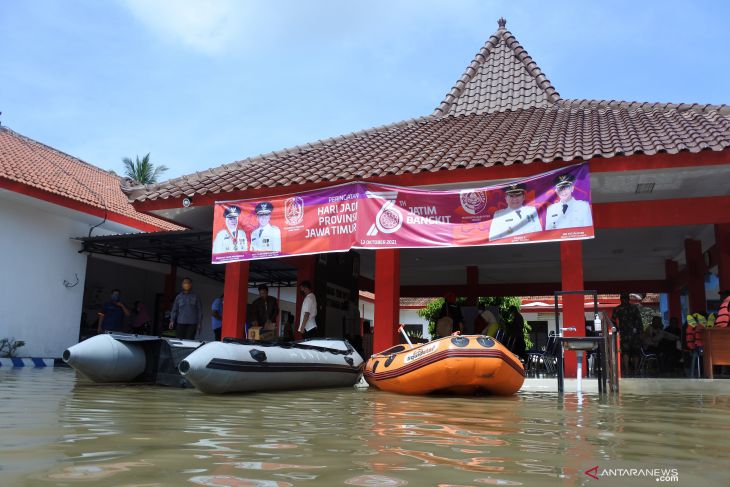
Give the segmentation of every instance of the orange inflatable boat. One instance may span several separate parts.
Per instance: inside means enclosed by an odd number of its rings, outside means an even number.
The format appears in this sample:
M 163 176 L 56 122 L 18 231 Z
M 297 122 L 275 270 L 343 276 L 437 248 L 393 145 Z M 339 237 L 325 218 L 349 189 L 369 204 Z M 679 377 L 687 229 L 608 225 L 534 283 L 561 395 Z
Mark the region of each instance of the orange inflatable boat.
M 398 345 L 372 356 L 367 362 L 364 373 L 365 380 L 373 387 L 386 391 L 407 394 L 448 393 L 461 394 L 472 394 L 483 392 L 498 395 L 512 395 L 520 389 L 524 381 L 524 367 L 519 359 L 500 343 L 491 337 L 478 335 L 449 336 L 423 344 L 416 345 L 412 348 L 408 345 Z

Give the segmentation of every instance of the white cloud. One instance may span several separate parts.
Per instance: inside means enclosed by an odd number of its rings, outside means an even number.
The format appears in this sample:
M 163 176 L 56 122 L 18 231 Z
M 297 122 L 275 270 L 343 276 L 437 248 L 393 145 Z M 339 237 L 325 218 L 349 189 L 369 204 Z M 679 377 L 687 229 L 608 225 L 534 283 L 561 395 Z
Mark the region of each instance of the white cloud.
M 195 50 L 210 54 L 218 53 L 230 45 L 244 28 L 242 3 L 231 0 L 123 0 L 123 3 L 141 23 L 168 42 L 181 43 Z

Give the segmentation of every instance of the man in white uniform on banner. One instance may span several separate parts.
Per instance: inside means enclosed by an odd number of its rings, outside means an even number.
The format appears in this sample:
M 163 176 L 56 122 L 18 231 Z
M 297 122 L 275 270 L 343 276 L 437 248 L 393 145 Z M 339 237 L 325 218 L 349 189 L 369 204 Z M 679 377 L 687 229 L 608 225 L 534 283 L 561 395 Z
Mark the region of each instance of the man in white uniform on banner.
M 490 241 L 513 236 L 542 231 L 542 226 L 536 208 L 528 205 L 524 205 L 526 188 L 524 184 L 520 183 L 516 183 L 503 188 L 508 206 L 507 208 L 496 211 L 490 227 L 489 239 Z
M 224 215 L 226 228 L 218 232 L 214 240 L 213 247 L 213 254 L 217 254 L 233 252 L 239 252 L 248 250 L 245 231 L 238 227 L 238 221 L 241 211 L 238 206 L 233 205 L 228 207 L 224 211 Z
M 261 202 L 256 205 L 255 212 L 260 226 L 253 230 L 251 234 L 251 250 L 255 251 L 281 252 L 281 234 L 279 228 L 270 224 L 270 220 L 273 209 L 272 203 L 268 202 Z
M 590 205 L 587 201 L 579 200 L 573 198 L 575 176 L 571 174 L 563 174 L 555 177 L 555 190 L 559 198 L 559 202 L 549 205 L 546 217 L 546 230 L 593 226 Z

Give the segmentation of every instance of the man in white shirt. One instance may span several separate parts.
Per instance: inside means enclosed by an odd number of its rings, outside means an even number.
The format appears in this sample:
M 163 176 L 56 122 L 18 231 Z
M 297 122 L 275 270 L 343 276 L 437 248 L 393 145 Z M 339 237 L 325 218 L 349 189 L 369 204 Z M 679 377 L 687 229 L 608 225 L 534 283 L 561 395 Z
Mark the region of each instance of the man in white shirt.
M 269 202 L 261 202 L 256 205 L 255 212 L 260 226 L 251 232 L 251 251 L 264 252 L 281 252 L 281 233 L 278 227 L 270 224 L 271 214 L 273 211 L 273 204 Z
M 312 284 L 308 281 L 302 281 L 299 286 L 300 288 L 300 292 L 305 296 L 302 304 L 300 316 L 300 323 L 298 329 L 299 333 L 304 335 L 304 338 L 312 338 L 316 335 L 317 329 L 317 325 L 315 319 L 317 315 L 317 304 L 315 295 L 312 289 Z
M 593 226 L 590 204 L 586 201 L 573 199 L 574 184 L 575 176 L 571 174 L 563 174 L 556 177 L 555 182 L 555 191 L 559 198 L 559 202 L 549 205 L 546 217 L 546 230 Z
M 525 197 L 526 187 L 523 183 L 518 183 L 507 186 L 503 189 L 508 207 L 495 212 L 490 228 L 489 237 L 489 241 L 508 237 L 542 231 L 542 226 L 536 208 L 528 205 L 524 205 Z
M 239 206 L 230 206 L 224 210 L 224 215 L 226 227 L 218 232 L 214 240 L 213 247 L 213 254 L 217 254 L 233 252 L 242 252 L 248 250 L 245 231 L 239 228 L 238 223 L 240 212 Z

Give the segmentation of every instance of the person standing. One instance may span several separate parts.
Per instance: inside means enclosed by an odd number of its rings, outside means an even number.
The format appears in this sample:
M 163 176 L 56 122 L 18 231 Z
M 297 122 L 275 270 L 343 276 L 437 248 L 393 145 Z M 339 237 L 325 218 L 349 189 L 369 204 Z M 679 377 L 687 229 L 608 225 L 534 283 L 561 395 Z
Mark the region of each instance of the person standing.
M 641 350 L 641 337 L 643 330 L 643 325 L 641 315 L 638 306 L 630 303 L 630 298 L 628 293 L 622 293 L 620 296 L 620 304 L 613 309 L 612 316 L 613 322 L 618 324 L 620 343 L 622 367 L 622 371 L 627 374 L 631 372 L 635 373 L 638 372 Z M 630 363 L 632 368 L 628 369 Z
M 274 333 L 279 312 L 279 308 L 277 299 L 268 295 L 268 287 L 264 284 L 258 285 L 259 296 L 252 304 L 252 326 L 257 327 L 261 327 L 260 335 L 262 339 L 269 340 L 274 338 Z
M 222 293 L 220 297 L 216 298 L 213 302 L 211 306 L 211 312 L 212 316 L 211 320 L 211 324 L 215 339 L 215 341 L 221 341 L 222 323 L 223 301 L 224 296 Z
M 510 350 L 524 361 L 526 360 L 526 345 L 524 337 L 524 327 L 525 323 L 524 318 L 515 305 L 509 307 L 510 320 L 507 331 L 507 341 L 510 345 Z
M 175 298 L 172 309 L 170 318 L 169 329 L 176 329 L 176 337 L 182 339 L 187 339 L 191 340 L 195 338 L 196 333 L 200 331 L 202 322 L 202 305 L 198 296 L 192 292 L 192 280 L 189 278 L 184 278 L 182 282 L 182 290 Z
M 108 332 L 120 332 L 124 330 L 124 322 L 126 317 L 130 316 L 130 312 L 121 301 L 121 292 L 118 288 L 111 291 L 110 299 L 103 304 L 101 309 L 98 314 L 98 322 L 97 333 Z
M 503 189 L 508 207 L 496 211 L 490 226 L 489 239 L 490 241 L 519 235 L 542 231 L 542 226 L 536 208 L 525 204 L 526 185 L 520 183 L 507 186 Z
M 559 198 L 558 202 L 550 205 L 547 210 L 545 230 L 561 229 L 579 227 L 593 226 L 590 204 L 586 201 L 578 200 L 573 197 L 575 176 L 571 174 L 563 174 L 556 177 L 554 181 L 555 185 L 555 191 Z
M 313 291 L 311 283 L 308 281 L 302 281 L 300 285 L 300 291 L 304 296 L 304 298 L 301 309 L 301 314 L 300 323 L 298 328 L 298 332 L 304 335 L 304 338 L 311 338 L 315 337 L 317 330 L 316 318 L 317 314 L 317 304 L 316 297 Z

